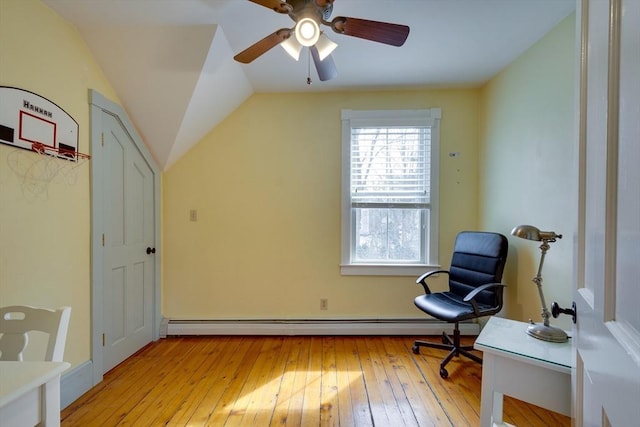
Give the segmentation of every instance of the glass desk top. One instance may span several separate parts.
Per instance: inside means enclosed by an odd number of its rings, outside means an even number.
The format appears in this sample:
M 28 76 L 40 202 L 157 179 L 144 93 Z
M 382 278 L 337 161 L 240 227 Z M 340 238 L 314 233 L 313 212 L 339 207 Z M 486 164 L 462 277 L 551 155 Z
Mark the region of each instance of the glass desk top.
M 474 348 L 495 353 L 511 354 L 515 358 L 526 358 L 557 366 L 558 370 L 569 371 L 572 365 L 572 345 L 571 338 L 566 343 L 558 343 L 543 341 L 528 335 L 526 331 L 530 323 L 495 317 L 491 317 L 476 340 Z

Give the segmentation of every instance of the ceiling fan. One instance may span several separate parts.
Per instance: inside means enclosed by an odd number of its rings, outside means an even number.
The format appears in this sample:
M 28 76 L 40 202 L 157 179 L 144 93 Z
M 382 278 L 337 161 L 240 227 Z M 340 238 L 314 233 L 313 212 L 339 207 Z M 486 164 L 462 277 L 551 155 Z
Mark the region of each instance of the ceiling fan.
M 279 44 L 297 61 L 303 47 L 308 47 L 312 56 L 320 81 L 327 81 L 337 76 L 337 71 L 331 55 L 337 44 L 331 41 L 320 29 L 320 24 L 330 27 L 335 33 L 351 36 L 395 46 L 402 46 L 406 40 L 410 31 L 409 26 L 341 16 L 329 21 L 333 8 L 334 0 L 249 0 L 255 3 L 271 9 L 276 12 L 289 15 L 296 24 L 291 28 L 282 28 L 267 36 L 236 55 L 235 60 L 246 64 L 251 62 Z M 310 85 L 310 77 L 307 81 Z

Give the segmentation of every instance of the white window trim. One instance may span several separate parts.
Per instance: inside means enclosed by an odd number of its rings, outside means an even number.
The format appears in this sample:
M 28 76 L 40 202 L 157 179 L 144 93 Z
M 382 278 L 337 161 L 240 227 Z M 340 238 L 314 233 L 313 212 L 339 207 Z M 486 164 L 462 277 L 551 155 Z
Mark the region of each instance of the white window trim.
M 342 110 L 342 183 L 341 242 L 342 253 L 340 266 L 342 275 L 410 276 L 417 276 L 429 270 L 440 268 L 438 262 L 439 186 L 439 140 L 441 112 L 440 107 L 422 110 Z M 431 147 L 431 169 L 430 218 L 429 259 L 426 264 L 375 264 L 351 263 L 350 231 L 351 223 L 350 189 L 351 141 L 351 126 L 364 126 L 405 125 L 409 126 L 413 125 L 432 126 Z

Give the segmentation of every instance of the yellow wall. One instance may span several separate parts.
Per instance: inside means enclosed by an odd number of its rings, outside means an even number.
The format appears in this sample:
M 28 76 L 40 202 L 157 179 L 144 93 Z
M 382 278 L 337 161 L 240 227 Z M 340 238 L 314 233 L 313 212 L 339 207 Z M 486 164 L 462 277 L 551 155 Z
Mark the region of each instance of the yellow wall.
M 577 219 L 577 175 L 574 163 L 575 149 L 574 125 L 575 39 L 575 16 L 572 14 L 486 85 L 482 90 L 480 152 L 480 222 L 483 227 L 507 234 L 518 224 L 531 224 L 543 230 L 564 234 L 563 239 L 551 244 L 543 270 L 543 287 L 548 306 L 554 301 L 565 307 L 571 304 L 574 237 L 570 233 Z M 540 304 L 536 287 L 530 280 L 536 273 L 540 255 L 539 244 L 510 236 L 510 254 L 504 280 L 509 286 L 506 292 L 507 317 L 522 320 L 533 319 L 540 322 Z M 570 329 L 567 315 L 553 323 Z
M 47 194 L 37 196 L 22 188 L 19 178 L 8 166 L 7 159 L 13 148 L 0 143 L 0 305 L 24 304 L 54 308 L 65 305 L 73 307 L 65 355 L 65 359 L 75 365 L 90 359 L 90 216 L 89 163 L 79 169 L 77 183 L 70 185 L 56 181 L 49 185 Z M 58 15 L 38 0 L 0 0 L 0 85 L 19 87 L 36 93 L 56 103 L 73 117 L 79 124 L 79 150 L 86 153 L 89 149 L 89 116 L 88 89 L 92 87 L 111 99 L 117 100 L 117 96 L 101 72 L 78 32 Z M 25 152 L 27 159 L 39 160 L 37 155 Z
M 441 107 L 440 248 L 442 263 L 448 266 L 454 237 L 459 230 L 476 228 L 478 179 L 477 164 L 479 92 L 475 90 L 415 90 L 405 91 L 298 94 L 255 94 L 164 174 L 163 241 L 164 247 L 163 280 L 163 315 L 171 318 L 222 319 L 389 318 L 423 317 L 413 304 L 413 298 L 423 290 L 412 277 L 357 277 L 340 275 L 341 109 L 408 109 Z M 329 311 L 320 311 L 319 298 L 329 298 Z M 190 209 L 197 209 L 198 222 L 189 222 Z M 458 158 L 447 155 L 453 151 L 462 153 Z

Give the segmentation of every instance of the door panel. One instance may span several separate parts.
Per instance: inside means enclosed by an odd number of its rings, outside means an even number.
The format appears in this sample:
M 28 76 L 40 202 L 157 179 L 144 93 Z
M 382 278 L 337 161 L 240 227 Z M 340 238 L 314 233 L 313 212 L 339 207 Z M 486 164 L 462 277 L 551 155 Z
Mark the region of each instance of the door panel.
M 640 313 L 638 305 L 640 298 L 640 176 L 637 166 L 640 162 L 640 95 L 638 77 L 640 69 L 640 4 L 637 0 L 580 0 L 577 17 L 581 19 L 582 57 L 579 136 L 580 152 L 580 184 L 578 256 L 575 293 L 578 320 L 574 333 L 574 345 L 576 349 L 576 426 L 636 425 L 640 415 Z
M 117 342 L 121 340 L 125 337 L 124 317 L 125 269 L 123 268 L 114 268 L 112 271 L 110 284 L 107 288 L 107 295 L 105 300 L 109 301 L 110 313 L 110 326 L 109 328 L 112 341 Z
M 104 322 L 105 332 L 103 359 L 105 373 L 152 340 L 154 263 L 154 256 L 146 253 L 146 248 L 154 245 L 153 178 L 153 173 L 140 154 L 129 135 L 117 119 L 108 113 L 103 113 L 103 123 L 105 159 L 105 192 L 110 203 L 104 210 L 109 228 L 105 234 Z

